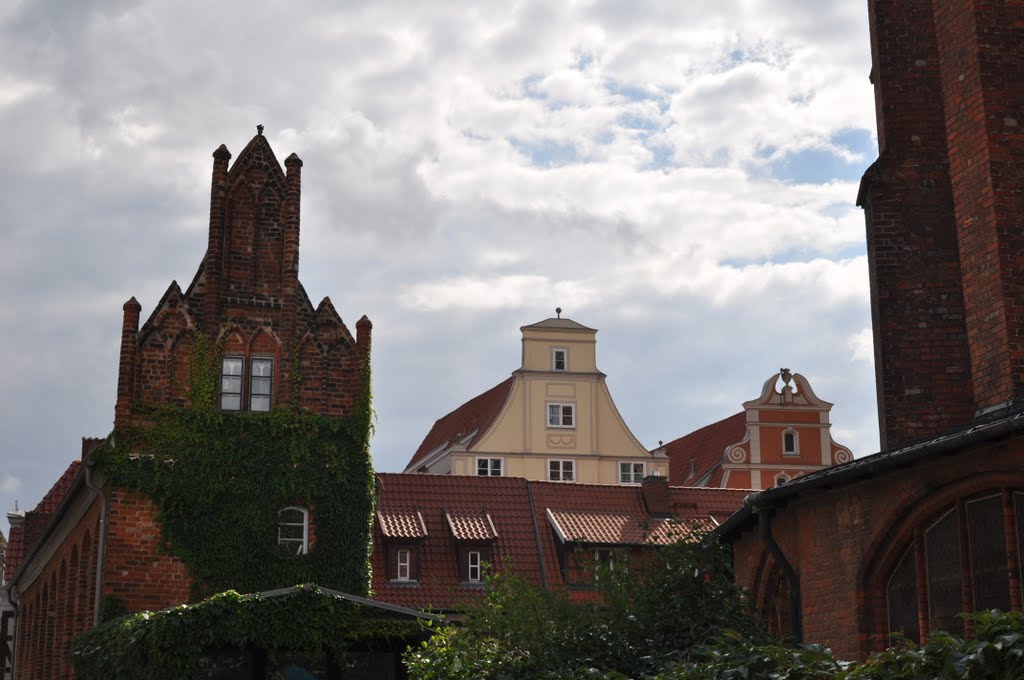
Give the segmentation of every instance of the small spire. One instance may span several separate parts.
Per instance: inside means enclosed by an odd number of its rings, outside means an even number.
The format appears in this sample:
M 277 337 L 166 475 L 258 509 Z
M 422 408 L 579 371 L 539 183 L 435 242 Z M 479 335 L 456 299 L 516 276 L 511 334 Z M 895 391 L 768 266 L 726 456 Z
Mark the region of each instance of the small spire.
M 560 307 L 556 307 L 556 312 L 557 318 L 561 319 L 562 308 Z
M 256 127 L 258 135 L 261 136 L 263 135 L 264 127 L 262 124 L 258 124 Z

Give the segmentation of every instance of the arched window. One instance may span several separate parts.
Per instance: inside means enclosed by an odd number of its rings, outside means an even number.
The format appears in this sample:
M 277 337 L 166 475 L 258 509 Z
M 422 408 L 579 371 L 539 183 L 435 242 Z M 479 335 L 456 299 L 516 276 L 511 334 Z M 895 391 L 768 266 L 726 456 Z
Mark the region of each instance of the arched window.
M 797 431 L 792 428 L 788 428 L 782 432 L 783 455 L 790 456 L 799 456 L 799 439 Z
M 308 510 L 302 507 L 288 506 L 280 510 L 278 514 L 278 543 L 284 554 L 291 556 L 305 555 L 308 551 L 309 519 Z
M 1019 609 L 1024 598 L 1019 571 L 1024 524 L 1024 492 L 1000 490 L 960 501 L 943 509 L 922 524 L 911 528 L 914 538 L 891 571 L 884 585 L 888 632 L 899 632 L 918 643 L 933 631 L 944 630 L 960 635 L 964 634 L 963 623 L 957 616 L 960 612 L 993 609 Z

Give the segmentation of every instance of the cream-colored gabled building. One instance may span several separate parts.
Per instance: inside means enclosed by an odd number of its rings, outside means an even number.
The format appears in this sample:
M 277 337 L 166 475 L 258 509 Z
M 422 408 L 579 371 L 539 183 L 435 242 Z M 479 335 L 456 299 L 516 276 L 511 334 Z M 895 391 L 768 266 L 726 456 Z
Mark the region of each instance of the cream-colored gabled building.
M 511 377 L 437 420 L 404 471 L 439 474 L 524 477 L 531 480 L 610 484 L 638 484 L 646 475 L 668 476 L 668 459 L 663 449 L 648 452 L 629 430 L 613 402 L 603 374 L 596 365 L 596 330 L 559 316 L 522 327 L 522 365 Z

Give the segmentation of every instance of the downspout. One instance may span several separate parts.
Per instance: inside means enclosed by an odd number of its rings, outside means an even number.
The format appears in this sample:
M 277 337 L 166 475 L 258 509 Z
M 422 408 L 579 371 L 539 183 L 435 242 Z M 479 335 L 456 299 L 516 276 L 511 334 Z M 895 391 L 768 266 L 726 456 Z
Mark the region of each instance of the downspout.
M 771 530 L 771 520 L 773 513 L 772 509 L 762 508 L 756 510 L 759 520 L 760 536 L 775 560 L 782 569 L 788 585 L 789 632 L 792 643 L 802 643 L 802 630 L 799 576 L 785 556 L 781 548 L 776 541 Z
M 100 523 L 97 541 L 96 562 L 96 576 L 94 600 L 94 606 L 93 627 L 100 623 L 100 610 L 102 598 L 102 589 L 108 521 L 109 505 L 108 499 L 101 488 L 95 485 L 92 478 L 92 471 L 96 464 L 94 460 L 87 460 L 85 464 L 85 483 L 87 487 L 95 492 L 101 500 Z

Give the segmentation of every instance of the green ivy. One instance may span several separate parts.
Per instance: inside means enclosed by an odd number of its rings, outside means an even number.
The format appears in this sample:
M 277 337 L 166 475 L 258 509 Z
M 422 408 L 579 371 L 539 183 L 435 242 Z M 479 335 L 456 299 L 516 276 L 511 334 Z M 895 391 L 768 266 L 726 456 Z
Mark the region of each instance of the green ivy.
M 272 657 L 275 651 L 318 653 L 327 650 L 337 659 L 343 659 L 347 650 L 369 643 L 400 643 L 419 632 L 420 622 L 408 618 L 396 619 L 378 611 L 325 593 L 315 586 L 299 586 L 297 592 L 277 597 L 245 596 L 233 591 L 224 592 L 197 604 L 179 606 L 157 612 L 139 612 L 103 624 L 75 638 L 70 649 L 71 659 L 80 680 L 132 680 L 139 678 L 158 680 L 205 677 L 204 666 L 218 650 L 255 648 L 269 651 Z
M 368 447 L 372 421 L 368 363 L 350 416 L 324 416 L 289 404 L 265 413 L 222 413 L 216 408 L 222 343 L 211 345 L 200 336 L 194 345 L 186 390 L 191 406 L 137 405 L 135 411 L 144 423 L 116 428 L 105 444 L 91 454 L 111 484 L 139 491 L 154 502 L 163 534 L 163 549 L 184 561 L 192 581 L 194 600 L 227 589 L 250 592 L 310 582 L 357 595 L 368 593 L 370 536 L 373 507 L 374 477 Z M 283 555 L 277 542 L 278 511 L 288 505 L 308 508 L 316 539 L 307 556 Z

